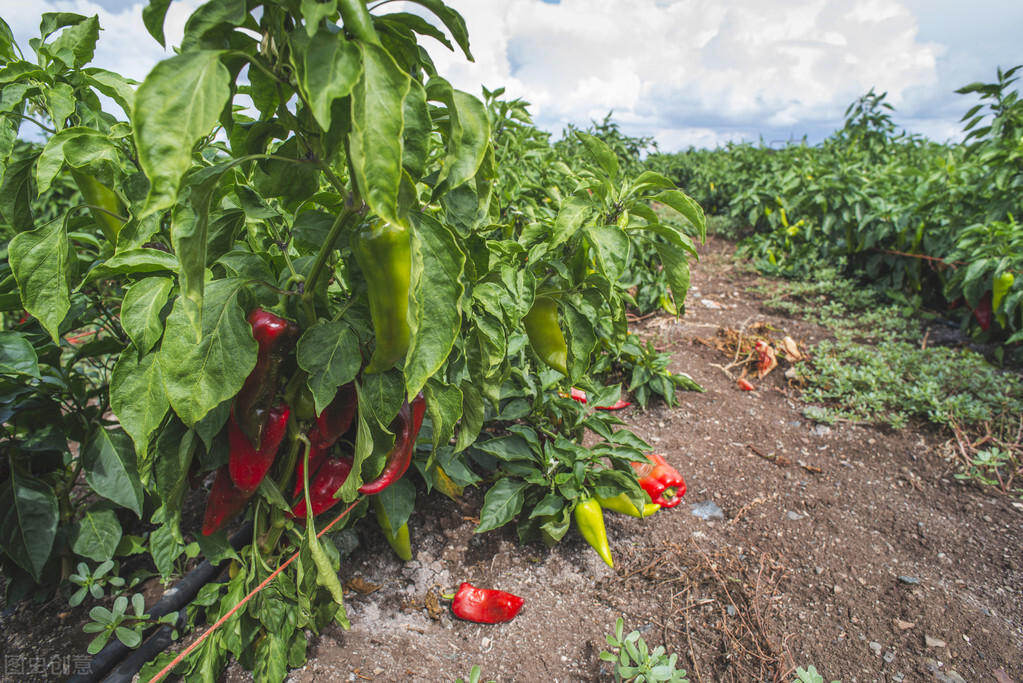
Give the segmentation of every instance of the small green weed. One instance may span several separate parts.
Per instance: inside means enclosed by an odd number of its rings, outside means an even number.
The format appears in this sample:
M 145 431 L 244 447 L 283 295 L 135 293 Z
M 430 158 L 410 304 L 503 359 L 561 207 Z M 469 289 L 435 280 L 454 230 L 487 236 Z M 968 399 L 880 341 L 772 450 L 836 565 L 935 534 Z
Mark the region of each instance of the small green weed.
M 818 672 L 814 666 L 810 665 L 806 670 L 799 666 L 796 670 L 797 679 L 793 679 L 792 683 L 824 683 L 824 679 Z M 835 680 L 830 683 L 841 683 L 841 681 Z
M 615 682 L 635 683 L 654 682 L 688 683 L 685 670 L 676 668 L 678 654 L 667 655 L 664 647 L 659 646 L 651 651 L 637 630 L 624 635 L 624 620 L 620 617 L 616 620 L 615 634 L 606 636 L 608 644 L 618 652 L 602 651 L 599 656 L 601 660 L 614 663 Z

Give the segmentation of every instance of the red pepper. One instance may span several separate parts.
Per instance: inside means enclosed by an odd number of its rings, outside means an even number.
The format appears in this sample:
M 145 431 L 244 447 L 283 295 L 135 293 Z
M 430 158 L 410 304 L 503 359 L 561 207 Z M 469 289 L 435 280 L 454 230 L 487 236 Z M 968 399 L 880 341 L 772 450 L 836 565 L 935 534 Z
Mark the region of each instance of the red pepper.
M 586 392 L 576 388 L 572 388 L 570 394 L 559 393 L 559 395 L 566 398 L 571 398 L 583 404 L 587 404 L 588 400 Z M 612 406 L 596 406 L 595 409 L 600 410 L 619 410 L 632 405 L 631 402 L 627 402 L 619 398 Z
M 340 458 L 329 458 L 322 462 L 314 476 L 310 478 L 310 501 L 312 505 L 313 518 L 328 510 L 340 501 L 333 497 L 348 477 L 353 467 L 353 460 L 349 456 Z M 307 514 L 306 503 L 303 496 L 292 509 L 291 515 L 300 518 L 305 518 Z M 310 465 L 315 454 L 310 451 Z M 301 493 L 301 478 L 299 492 Z
M 989 331 L 993 319 L 992 296 L 991 292 L 985 292 L 978 303 L 978 307 L 973 312 L 976 319 L 983 332 Z
M 418 434 L 425 412 L 425 398 L 421 391 L 413 400 L 411 405 L 406 401 L 390 426 L 396 436 L 394 446 L 388 455 L 382 472 L 376 479 L 363 485 L 358 489 L 359 493 L 366 495 L 377 494 L 402 477 L 410 465 Z
M 500 590 L 484 589 L 476 588 L 467 582 L 463 582 L 454 597 L 452 604 L 452 610 L 456 617 L 469 621 L 490 624 L 507 622 L 512 620 L 519 612 L 524 603 L 524 598 Z
M 228 421 L 229 458 L 229 469 L 232 480 L 239 489 L 250 494 L 257 489 L 272 465 L 286 430 L 286 426 L 291 413 L 287 404 L 282 403 L 270 409 L 263 432 L 262 442 L 260 448 L 253 448 L 252 443 L 244 433 L 240 425 L 236 420 L 233 411 Z
M 317 418 L 315 426 L 309 433 L 309 437 L 314 446 L 318 446 L 323 449 L 329 449 L 351 426 L 357 407 L 357 395 L 354 383 L 349 383 L 340 388 L 331 402 Z
M 680 473 L 667 462 L 662 455 L 653 454 L 648 456 L 652 463 L 645 463 L 633 462 L 632 465 L 635 470 L 641 486 L 650 497 L 652 502 L 664 508 L 670 508 L 679 504 L 686 490 L 686 485 Z
M 228 465 L 223 465 L 217 471 L 207 502 L 202 533 L 206 537 L 218 531 L 228 522 L 235 518 L 244 507 L 251 494 L 243 491 L 236 486 L 231 478 Z
M 623 400 L 619 399 L 611 406 L 597 406 L 596 409 L 599 410 L 619 410 L 632 405 L 631 402 L 627 402 Z
M 741 377 L 737 382 L 737 386 L 744 391 L 754 391 L 755 387 L 748 381 Z
M 233 412 L 239 427 L 255 448 L 260 448 L 263 431 L 266 427 L 266 417 L 271 408 L 277 389 L 278 372 L 279 366 L 284 357 L 295 345 L 300 335 L 300 330 L 297 325 L 259 307 L 250 311 L 247 318 L 258 346 L 256 365 L 244 382 L 234 401 Z
M 326 461 L 328 454 L 328 449 L 324 449 L 317 446 L 313 433 L 316 429 L 315 424 L 308 436 L 311 443 L 311 449 L 309 454 L 310 476 L 310 484 L 311 486 L 322 464 Z M 302 496 L 304 481 L 304 461 L 300 457 L 297 463 L 295 485 L 291 498 L 296 499 Z

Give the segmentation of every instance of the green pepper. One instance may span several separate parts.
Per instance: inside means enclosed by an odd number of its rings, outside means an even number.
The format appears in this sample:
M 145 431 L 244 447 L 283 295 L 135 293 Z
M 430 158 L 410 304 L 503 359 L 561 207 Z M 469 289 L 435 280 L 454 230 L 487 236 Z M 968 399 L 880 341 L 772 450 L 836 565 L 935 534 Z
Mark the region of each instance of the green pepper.
M 108 187 L 100 182 L 94 177 L 72 168 L 71 173 L 86 204 L 90 205 L 90 211 L 95 222 L 111 245 L 116 245 L 118 233 L 125 223 L 116 216 L 124 216 L 125 209 L 118 195 Z
M 660 510 L 661 506 L 654 503 L 649 503 L 645 504 L 641 512 L 630 499 L 623 493 L 611 498 L 596 497 L 597 501 L 603 509 L 607 509 L 634 517 L 643 518 L 651 516 Z
M 410 536 L 407 523 L 403 524 L 395 533 L 383 505 L 378 496 L 375 495 L 371 497 L 378 523 L 385 537 L 398 557 L 406 562 L 411 560 L 411 553 Z
M 1008 293 L 1015 281 L 1014 275 L 1010 272 L 1004 272 L 994 280 L 992 303 L 992 309 L 997 311 L 1004 297 Z
M 410 329 L 407 317 L 408 313 L 411 276 L 411 235 L 407 225 L 378 221 L 364 226 L 352 237 L 353 253 L 363 272 L 368 288 L 369 305 L 376 341 L 376 347 L 365 372 L 371 374 L 386 371 L 405 355 L 409 345 Z
M 607 565 L 613 568 L 613 561 L 606 533 L 602 508 L 596 499 L 590 498 L 578 502 L 573 513 L 577 525 L 584 539 L 594 548 Z
M 530 311 L 522 318 L 531 347 L 543 363 L 565 375 L 568 375 L 567 366 L 568 350 L 566 342 L 558 323 L 558 309 L 556 300 L 548 296 L 536 296 Z

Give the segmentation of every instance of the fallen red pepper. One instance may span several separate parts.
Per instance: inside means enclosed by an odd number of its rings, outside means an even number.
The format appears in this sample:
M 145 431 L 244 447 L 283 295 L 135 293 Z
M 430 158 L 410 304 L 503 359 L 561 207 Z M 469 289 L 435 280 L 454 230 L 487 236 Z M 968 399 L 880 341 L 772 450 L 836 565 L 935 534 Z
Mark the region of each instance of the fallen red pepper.
M 741 377 L 737 382 L 738 387 L 744 391 L 754 391 L 755 387 L 748 381 Z
M 206 537 L 218 531 L 228 522 L 235 518 L 244 507 L 251 494 L 243 491 L 236 486 L 232 480 L 228 465 L 223 465 L 217 471 L 207 502 L 202 533 Z
M 524 598 L 499 590 L 476 588 L 467 582 L 463 582 L 454 597 L 452 604 L 452 610 L 456 617 L 469 621 L 490 624 L 507 622 L 513 620 L 524 604 Z
M 256 365 L 246 379 L 234 400 L 233 413 L 239 427 L 255 448 L 260 448 L 263 431 L 266 427 L 266 417 L 271 408 L 277 389 L 278 372 L 279 366 L 284 357 L 296 344 L 301 332 L 297 325 L 259 307 L 250 311 L 247 318 L 258 346 Z
M 650 497 L 652 502 L 664 508 L 670 508 L 678 505 L 686 490 L 685 482 L 679 472 L 666 461 L 662 455 L 652 453 L 649 457 L 651 463 L 632 462 L 632 466 L 635 470 L 641 486 Z
M 390 427 L 396 436 L 394 445 L 387 457 L 383 470 L 377 478 L 363 485 L 358 489 L 359 493 L 366 495 L 377 494 L 402 477 L 410 465 L 416 441 L 425 413 L 425 398 L 421 392 L 413 400 L 411 406 L 406 400 Z
M 309 437 L 314 446 L 318 446 L 324 449 L 329 449 L 351 426 L 357 407 L 357 395 L 354 383 L 349 383 L 339 388 L 334 398 L 316 419 L 315 427 L 309 433 Z
M 313 518 L 328 510 L 341 500 L 333 497 L 348 477 L 353 467 L 353 459 L 347 456 L 339 458 L 329 458 L 324 460 L 316 472 L 314 477 L 310 477 L 310 485 L 309 496 L 312 508 Z M 291 515 L 300 518 L 304 518 L 308 515 L 304 495 L 292 509 Z M 311 451 L 310 456 L 310 464 L 315 454 Z
M 287 404 L 282 403 L 271 408 L 266 417 L 260 447 L 255 449 L 232 412 L 228 420 L 229 462 L 228 462 L 231 478 L 239 489 L 249 494 L 257 489 L 273 463 L 286 431 L 286 426 L 291 413 Z

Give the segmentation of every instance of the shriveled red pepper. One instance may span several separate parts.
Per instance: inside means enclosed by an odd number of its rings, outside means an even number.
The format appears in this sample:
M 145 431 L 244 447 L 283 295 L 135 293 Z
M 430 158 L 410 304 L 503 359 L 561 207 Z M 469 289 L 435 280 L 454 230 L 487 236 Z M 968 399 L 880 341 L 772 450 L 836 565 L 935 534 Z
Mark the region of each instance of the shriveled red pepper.
M 679 472 L 666 461 L 662 455 L 653 454 L 648 456 L 652 463 L 645 463 L 633 462 L 632 465 L 635 470 L 641 486 L 650 497 L 653 503 L 664 508 L 670 508 L 678 505 L 686 490 L 685 482 Z
M 425 396 L 420 392 L 410 404 L 406 401 L 390 426 L 396 435 L 394 446 L 386 458 L 383 470 L 377 478 L 361 486 L 358 490 L 360 494 L 371 495 L 379 493 L 404 475 L 410 465 L 416 441 L 425 413 Z
M 356 390 L 354 383 L 349 383 L 339 388 L 334 398 L 316 419 L 315 427 L 309 432 L 309 437 L 313 445 L 325 449 L 330 448 L 351 426 L 358 405 Z
M 473 622 L 491 624 L 508 622 L 515 618 L 524 604 L 524 598 L 510 593 L 498 590 L 477 588 L 467 582 L 463 582 L 454 596 L 452 604 L 452 612 L 459 618 Z
M 223 465 L 217 471 L 207 502 L 202 533 L 206 537 L 218 531 L 241 512 L 251 495 L 238 488 L 232 480 L 228 465 Z
M 978 303 L 977 308 L 973 310 L 974 316 L 982 330 L 986 332 L 990 329 L 993 318 L 992 296 L 991 292 L 985 292 Z
M 748 381 L 741 377 L 737 382 L 737 386 L 744 391 L 754 391 L 755 387 Z
M 300 330 L 297 325 L 258 307 L 250 311 L 247 318 L 258 346 L 256 365 L 247 378 L 234 400 L 233 414 L 242 432 L 256 448 L 260 448 L 263 431 L 266 426 L 266 417 L 271 408 L 277 389 L 279 364 L 295 345 L 300 335 Z
M 309 496 L 312 507 L 312 514 L 314 518 L 330 509 L 341 500 L 333 497 L 348 477 L 353 467 L 353 461 L 351 457 L 346 456 L 339 458 L 328 458 L 324 460 L 315 474 L 310 480 Z M 306 502 L 304 496 L 293 508 L 291 512 L 292 517 L 306 518 L 307 514 Z M 310 453 L 310 463 L 314 454 Z
M 250 494 L 257 489 L 273 463 L 286 431 L 286 426 L 291 412 L 287 404 L 282 403 L 271 408 L 267 414 L 260 447 L 254 448 L 252 443 L 243 431 L 233 412 L 228 420 L 229 459 L 228 465 L 231 478 L 239 489 Z

